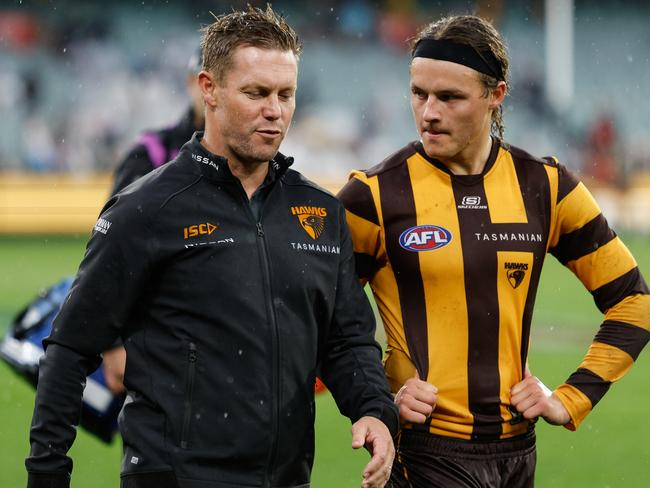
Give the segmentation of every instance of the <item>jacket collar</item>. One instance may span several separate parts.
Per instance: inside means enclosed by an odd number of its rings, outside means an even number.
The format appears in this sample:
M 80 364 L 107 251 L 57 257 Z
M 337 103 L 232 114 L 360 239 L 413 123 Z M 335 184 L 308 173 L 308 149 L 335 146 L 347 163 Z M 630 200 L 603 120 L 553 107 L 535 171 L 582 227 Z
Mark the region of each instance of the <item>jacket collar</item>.
M 200 142 L 203 137 L 203 131 L 196 131 L 188 143 L 185 143 L 181 149 L 181 154 L 186 156 L 199 170 L 203 175 L 212 180 L 228 180 L 234 178 L 228 166 L 227 159 L 222 156 L 216 155 L 207 150 Z M 270 166 L 269 171 L 274 173 L 275 178 L 281 178 L 294 161 L 294 158 L 285 156 L 278 152 L 273 159 L 269 162 Z

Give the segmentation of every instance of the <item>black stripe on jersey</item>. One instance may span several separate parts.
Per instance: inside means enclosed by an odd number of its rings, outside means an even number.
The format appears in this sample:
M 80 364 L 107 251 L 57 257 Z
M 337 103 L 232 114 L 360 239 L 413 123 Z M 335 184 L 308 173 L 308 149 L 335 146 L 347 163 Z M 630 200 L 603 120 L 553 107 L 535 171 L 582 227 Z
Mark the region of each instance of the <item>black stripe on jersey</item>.
M 353 177 L 344 187 L 337 196 L 344 205 L 347 210 L 359 217 L 376 225 L 380 224 L 370 188 L 368 185 Z
M 616 321 L 605 321 L 601 326 L 594 340 L 598 342 L 610 345 L 622 350 L 631 356 L 635 360 L 650 339 L 650 332 L 640 327 Z
M 381 266 L 379 262 L 372 256 L 365 253 L 360 253 L 354 252 L 355 262 L 355 268 L 357 276 L 360 278 L 368 280 L 372 278 L 377 271 Z
M 411 357 L 421 378 L 426 380 L 428 373 L 428 338 L 425 294 L 418 253 L 405 250 L 399 244 L 400 234 L 405 230 L 417 225 L 416 210 L 411 180 L 407 164 L 403 164 L 389 170 L 380 172 L 377 176 L 381 198 L 381 207 L 386 235 L 386 251 L 393 268 L 402 271 L 394 274 L 398 290 L 405 335 Z
M 611 385 L 611 383 L 605 380 L 596 374 L 584 368 L 580 368 L 570 376 L 566 383 L 580 390 L 590 401 L 593 408 L 605 394 Z
M 637 266 L 623 275 L 593 291 L 592 295 L 599 310 L 603 313 L 624 298 L 631 295 L 638 294 L 650 294 L 648 287 L 640 273 Z
M 499 306 L 496 280 L 498 260 L 493 247 L 475 238 L 475 231 L 490 223 L 489 210 L 478 209 L 468 210 L 458 209 L 464 268 L 465 288 L 468 318 L 468 407 L 474 418 L 472 440 L 487 440 L 498 439 L 502 432 L 502 420 L 500 410 L 499 337 Z M 469 186 L 463 183 L 464 177 L 452 177 L 452 185 L 456 202 L 462 202 L 465 195 L 479 197 L 483 202 L 487 201 L 483 185 Z M 491 276 L 495 278 L 485 281 L 484 276 Z
M 560 236 L 557 245 L 548 251 L 554 256 L 565 266 L 568 262 L 582 257 L 596 250 L 609 242 L 616 237 L 615 232 L 610 229 L 606 220 L 602 214 L 600 214 L 582 227 L 564 235 Z
M 543 240 L 545 243 L 550 232 L 551 212 L 549 204 L 551 200 L 550 187 L 544 166 L 549 163 L 544 160 L 539 160 L 520 150 L 511 148 L 511 153 L 513 157 L 515 169 L 525 208 L 528 222 L 541 222 L 541 228 L 537 230 L 545 236 Z M 540 247 L 533 255 L 533 265 L 522 320 L 521 346 L 520 353 L 522 372 L 526 365 L 529 346 L 530 332 L 536 294 L 544 258 L 544 250 Z M 545 185 L 539 185 L 543 181 Z
M 579 183 L 579 181 L 572 172 L 568 170 L 563 166 L 558 166 L 558 188 L 557 203 L 561 202 Z

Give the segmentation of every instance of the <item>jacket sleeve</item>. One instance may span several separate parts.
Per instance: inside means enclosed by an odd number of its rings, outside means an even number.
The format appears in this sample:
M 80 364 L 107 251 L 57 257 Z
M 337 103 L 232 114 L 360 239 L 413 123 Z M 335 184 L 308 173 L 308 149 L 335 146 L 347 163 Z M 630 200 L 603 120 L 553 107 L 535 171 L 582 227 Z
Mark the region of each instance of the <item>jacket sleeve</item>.
M 95 230 L 87 246 L 86 253 L 73 284 L 53 325 L 51 335 L 44 340 L 45 354 L 40 362 L 38 384 L 30 436 L 31 450 L 26 462 L 30 488 L 67 486 L 73 463 L 66 453 L 75 439 L 86 376 L 101 363 L 100 353 L 111 346 L 127 324 L 130 312 L 145 284 L 150 269 L 151 239 L 139 211 L 129 205 L 121 205 L 118 197 L 111 200 L 95 226 Z
M 374 339 L 375 329 L 375 319 L 367 297 L 358 282 L 355 271 L 352 245 L 343 210 L 341 206 L 339 213 L 341 233 L 340 260 L 333 318 L 324 349 L 322 364 L 322 378 L 332 393 L 341 413 L 349 418 L 354 422 L 364 416 L 372 416 L 384 421 L 392 435 L 396 434 L 398 426 L 398 414 L 388 387 L 381 362 L 381 349 Z
M 579 368 L 555 392 L 569 412 L 571 420 L 565 427 L 574 431 L 607 391 L 612 383 L 624 377 L 650 338 L 650 295 L 646 284 L 631 253 L 616 234 L 612 231 L 594 199 L 584 185 L 563 167 L 558 166 L 558 195 L 554 223 L 550 236 L 550 252 L 574 273 L 592 295 L 597 306 L 604 315 L 604 320 Z
M 369 281 L 379 269 L 386 265 L 387 256 L 384 244 L 383 231 L 379 221 L 379 213 L 375 204 L 378 188 L 372 188 L 364 173 L 355 171 L 349 180 L 340 191 L 337 196 L 345 207 L 347 220 L 353 241 L 356 271 L 363 285 Z

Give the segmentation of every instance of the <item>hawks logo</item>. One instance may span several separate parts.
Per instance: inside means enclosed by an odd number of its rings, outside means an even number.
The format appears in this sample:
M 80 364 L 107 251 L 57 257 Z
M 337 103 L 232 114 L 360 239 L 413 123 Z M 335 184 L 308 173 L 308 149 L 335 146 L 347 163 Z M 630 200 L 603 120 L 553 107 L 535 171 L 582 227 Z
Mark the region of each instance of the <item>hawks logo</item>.
M 528 269 L 528 263 L 523 263 L 505 262 L 504 265 L 509 283 L 515 289 L 521 284 L 523 280 Z
M 325 219 L 327 215 L 327 209 L 323 207 L 303 206 L 293 206 L 291 209 L 291 213 L 297 217 L 301 226 L 310 237 L 315 240 L 319 238 L 325 227 Z

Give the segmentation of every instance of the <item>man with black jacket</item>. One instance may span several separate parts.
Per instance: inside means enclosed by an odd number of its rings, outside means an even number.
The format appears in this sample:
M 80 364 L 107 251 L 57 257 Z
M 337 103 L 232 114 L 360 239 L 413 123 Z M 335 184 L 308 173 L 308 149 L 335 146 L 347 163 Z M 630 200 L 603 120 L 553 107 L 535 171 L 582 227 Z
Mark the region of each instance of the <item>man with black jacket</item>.
M 142 133 L 135 144 L 116 168 L 113 174 L 113 184 L 110 195 L 113 196 L 130 184 L 141 177 L 175 158 L 184 144 L 191 139 L 194 132 L 204 130 L 204 116 L 203 97 L 197 82 L 197 76 L 202 68 L 202 53 L 200 49 L 191 56 L 187 67 L 186 82 L 187 92 L 190 98 L 190 104 L 183 116 L 175 125 L 154 130 L 147 130 Z M 102 353 L 104 374 L 107 385 L 114 394 L 119 395 L 124 393 L 123 379 L 125 363 L 125 351 L 119 340 L 110 349 Z
M 74 439 L 85 375 L 99 364 L 99 354 L 120 336 L 127 350 L 125 384 L 129 393 L 119 422 L 125 448 L 121 487 L 195 488 L 308 487 L 313 459 L 314 379 L 318 366 L 342 413 L 352 419 L 352 448 L 364 446 L 373 454 L 363 473 L 362 487 L 381 487 L 387 482 L 394 453 L 391 436 L 397 428 L 397 414 L 382 372 L 372 312 L 355 276 L 351 243 L 343 209 L 336 199 L 289 168 L 293 160 L 277 152 L 293 116 L 300 44 L 293 30 L 271 10 L 250 9 L 221 16 L 203 32 L 204 69 L 198 78 L 206 108 L 205 133 L 197 133 L 181 150 L 178 158 L 145 176 L 110 200 L 101 214 L 72 289 L 54 325 L 42 363 L 31 434 L 31 453 L 26 462 L 30 487 L 68 487 L 72 462 L 66 454 Z

